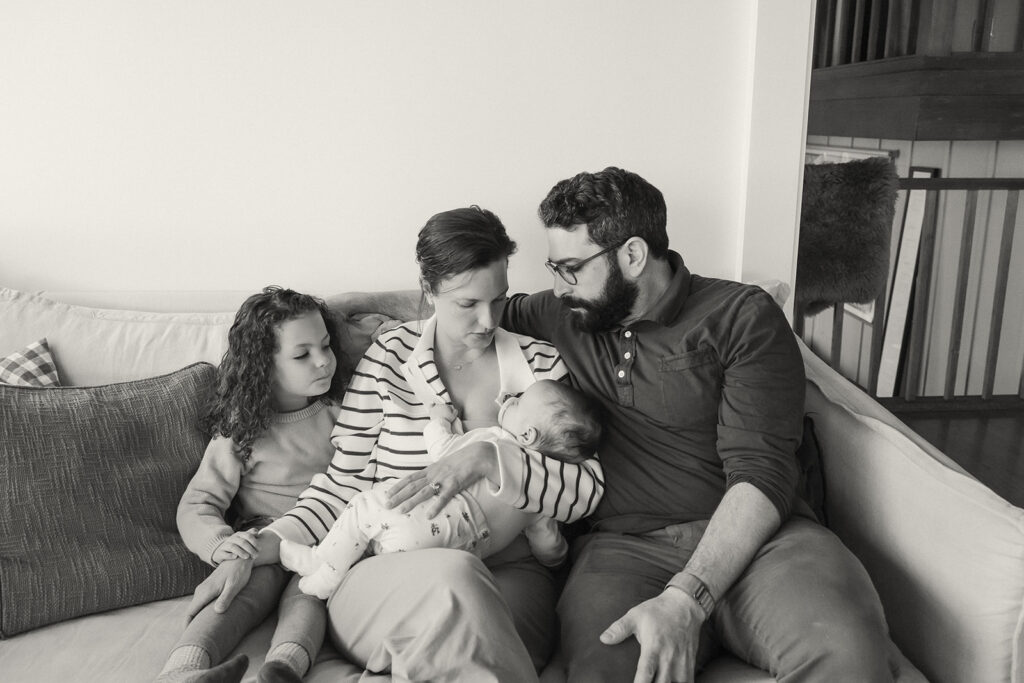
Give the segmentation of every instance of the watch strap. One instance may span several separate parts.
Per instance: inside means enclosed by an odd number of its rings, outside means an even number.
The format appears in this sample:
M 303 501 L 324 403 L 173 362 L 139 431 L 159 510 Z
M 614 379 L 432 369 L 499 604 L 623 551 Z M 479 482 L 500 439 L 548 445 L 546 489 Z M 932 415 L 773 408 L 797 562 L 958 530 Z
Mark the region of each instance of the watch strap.
M 695 600 L 704 612 L 706 618 L 710 616 L 716 604 L 716 600 L 705 583 L 699 577 L 687 572 L 681 572 L 673 577 L 668 583 L 666 587 L 673 587 L 681 590 Z

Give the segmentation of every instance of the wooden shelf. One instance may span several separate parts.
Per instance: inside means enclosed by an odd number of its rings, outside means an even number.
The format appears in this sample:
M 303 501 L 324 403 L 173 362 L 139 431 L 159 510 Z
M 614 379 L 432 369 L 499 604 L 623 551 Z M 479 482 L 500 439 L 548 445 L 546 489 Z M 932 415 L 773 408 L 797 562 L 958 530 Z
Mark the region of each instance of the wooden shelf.
M 1024 52 L 1007 53 L 967 53 L 948 56 L 909 56 L 816 69 L 812 73 L 808 126 L 808 134 L 820 135 L 912 140 L 991 140 L 1024 139 Z

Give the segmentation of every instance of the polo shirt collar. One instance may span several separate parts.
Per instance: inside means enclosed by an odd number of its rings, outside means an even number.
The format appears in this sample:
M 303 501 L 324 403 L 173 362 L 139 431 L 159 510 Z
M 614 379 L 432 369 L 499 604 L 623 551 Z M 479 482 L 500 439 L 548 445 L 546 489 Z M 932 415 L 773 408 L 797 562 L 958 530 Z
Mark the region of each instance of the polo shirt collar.
M 682 310 L 689 295 L 691 284 L 691 273 L 685 265 L 682 258 L 677 252 L 669 250 L 668 259 L 672 273 L 672 277 L 668 287 L 656 304 L 633 324 L 648 321 L 663 325 L 667 325 L 675 321 Z

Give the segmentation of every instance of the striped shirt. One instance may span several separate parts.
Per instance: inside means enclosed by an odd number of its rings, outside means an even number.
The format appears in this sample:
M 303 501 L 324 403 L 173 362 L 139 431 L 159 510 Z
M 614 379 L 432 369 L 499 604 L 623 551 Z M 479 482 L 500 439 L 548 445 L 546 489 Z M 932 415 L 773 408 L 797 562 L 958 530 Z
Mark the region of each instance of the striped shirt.
M 295 507 L 269 527 L 279 536 L 307 543 L 321 541 L 349 499 L 379 483 L 399 479 L 432 463 L 422 432 L 429 421 L 428 405 L 438 399 L 451 403 L 434 361 L 434 318 L 424 322 L 407 323 L 382 335 L 368 350 L 354 372 L 331 438 L 336 451 L 327 472 L 315 476 Z M 527 512 L 536 512 L 569 523 L 592 513 L 604 490 L 600 465 L 595 458 L 577 466 L 505 443 L 498 445 L 499 485 L 490 489 L 499 500 Z M 499 401 L 509 395 L 520 395 L 532 382 L 543 379 L 561 380 L 568 371 L 552 344 L 498 329 L 495 340 L 500 376 Z

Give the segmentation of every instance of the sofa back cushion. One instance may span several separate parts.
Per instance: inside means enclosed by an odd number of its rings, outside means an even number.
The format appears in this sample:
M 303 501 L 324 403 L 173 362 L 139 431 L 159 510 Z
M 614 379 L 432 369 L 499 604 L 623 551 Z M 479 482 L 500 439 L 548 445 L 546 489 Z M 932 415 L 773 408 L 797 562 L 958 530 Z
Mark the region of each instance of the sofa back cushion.
M 58 373 L 63 384 L 84 386 L 126 381 L 161 375 L 199 361 L 218 364 L 226 348 L 227 332 L 233 319 L 233 313 L 156 313 L 93 308 L 55 302 L 39 296 L 0 287 L 0 357 L 41 338 L 46 338 L 56 360 Z
M 38 388 L 0 385 L 0 569 L 0 638 L 81 615 L 188 594 L 209 570 L 183 544 L 176 528 L 175 514 L 179 498 L 201 460 L 207 441 L 197 428 L 199 410 L 215 380 L 215 367 L 201 362 L 169 374 L 139 381 L 93 387 Z
M 808 379 L 807 407 L 819 441 L 828 495 L 825 502 L 830 526 L 865 565 L 881 597 L 894 641 L 930 680 L 939 682 L 1020 681 L 1024 671 L 1024 510 L 1011 505 L 952 462 L 803 347 Z

